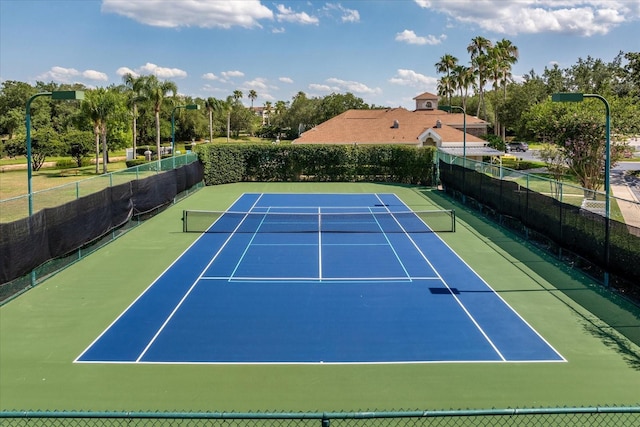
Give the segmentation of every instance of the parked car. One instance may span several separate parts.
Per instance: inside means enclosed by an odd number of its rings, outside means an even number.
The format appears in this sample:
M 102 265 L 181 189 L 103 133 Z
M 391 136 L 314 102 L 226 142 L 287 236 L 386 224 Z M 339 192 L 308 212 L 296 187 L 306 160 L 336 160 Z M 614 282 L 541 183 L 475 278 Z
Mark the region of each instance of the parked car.
M 525 142 L 512 142 L 508 144 L 508 147 L 509 151 L 524 152 L 526 152 L 529 148 L 527 143 Z

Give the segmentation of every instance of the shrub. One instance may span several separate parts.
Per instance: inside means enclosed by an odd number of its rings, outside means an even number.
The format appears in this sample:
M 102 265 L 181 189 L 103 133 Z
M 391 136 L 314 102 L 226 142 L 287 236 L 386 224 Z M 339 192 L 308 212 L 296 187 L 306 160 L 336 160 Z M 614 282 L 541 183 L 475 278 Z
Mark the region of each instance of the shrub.
M 434 167 L 433 160 L 435 149 L 431 147 L 420 148 L 395 145 L 361 145 L 357 146 L 320 144 L 315 145 L 212 144 L 197 147 L 197 152 L 204 165 L 205 181 L 207 185 L 246 181 L 369 181 L 432 185 Z
M 61 169 L 67 169 L 74 168 L 78 167 L 78 166 L 77 162 L 73 159 L 61 159 L 56 161 L 56 168 Z
M 133 159 L 131 160 L 127 160 L 126 163 L 127 167 L 133 167 L 141 165 L 147 162 L 143 159 Z

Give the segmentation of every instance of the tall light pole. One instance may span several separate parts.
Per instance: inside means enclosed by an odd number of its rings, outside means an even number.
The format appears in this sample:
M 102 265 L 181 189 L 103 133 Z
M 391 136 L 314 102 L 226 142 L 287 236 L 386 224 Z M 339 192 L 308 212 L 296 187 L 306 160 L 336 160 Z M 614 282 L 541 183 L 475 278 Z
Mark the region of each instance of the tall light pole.
M 183 105 L 174 107 L 171 114 L 171 124 L 172 146 L 172 156 L 174 156 L 175 150 L 175 113 L 178 109 L 183 108 L 187 110 L 198 110 L 200 109 L 200 105 L 196 104 L 189 104 L 187 105 Z
M 608 272 L 610 253 L 610 171 L 611 164 L 610 157 L 610 107 L 608 101 L 600 95 L 595 94 L 573 93 L 556 93 L 552 95 L 552 102 L 581 102 L 586 98 L 596 98 L 600 100 L 604 103 L 606 116 L 605 139 L 606 148 L 605 159 L 605 177 L 604 181 L 605 191 L 605 262 L 604 282 L 605 286 L 609 286 L 609 276 Z
M 29 216 L 32 216 L 33 212 L 32 172 L 32 154 L 31 131 L 31 115 L 30 111 L 32 102 L 36 97 L 46 96 L 50 97 L 54 100 L 84 100 L 84 91 L 53 91 L 51 92 L 43 92 L 35 94 L 29 98 L 26 104 L 26 138 L 27 160 L 28 190 L 28 210 Z
M 465 185 L 466 165 L 466 135 L 467 137 L 466 128 L 466 112 L 464 108 L 459 106 L 438 106 L 438 109 L 443 111 L 450 112 L 454 109 L 459 109 L 463 114 L 463 183 L 462 187 L 464 192 Z

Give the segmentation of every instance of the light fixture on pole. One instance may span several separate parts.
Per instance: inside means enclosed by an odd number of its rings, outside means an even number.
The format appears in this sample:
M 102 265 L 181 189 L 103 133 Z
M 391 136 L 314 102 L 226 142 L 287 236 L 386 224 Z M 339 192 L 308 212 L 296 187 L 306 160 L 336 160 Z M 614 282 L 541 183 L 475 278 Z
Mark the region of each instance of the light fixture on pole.
M 51 92 L 43 92 L 35 94 L 29 98 L 26 104 L 26 138 L 27 160 L 28 190 L 28 212 L 30 217 L 33 213 L 33 203 L 32 180 L 32 154 L 31 131 L 31 102 L 38 97 L 47 96 L 54 100 L 84 100 L 84 91 L 53 91 Z
M 596 98 L 604 103 L 606 116 L 605 131 L 605 146 L 606 150 L 605 157 L 605 175 L 604 179 L 605 193 L 605 261 L 604 283 L 607 287 L 609 283 L 609 277 L 608 272 L 610 253 L 610 169 L 611 165 L 610 156 L 610 107 L 608 101 L 600 95 L 595 94 L 573 93 L 554 93 L 552 96 L 552 102 L 581 102 L 586 98 Z

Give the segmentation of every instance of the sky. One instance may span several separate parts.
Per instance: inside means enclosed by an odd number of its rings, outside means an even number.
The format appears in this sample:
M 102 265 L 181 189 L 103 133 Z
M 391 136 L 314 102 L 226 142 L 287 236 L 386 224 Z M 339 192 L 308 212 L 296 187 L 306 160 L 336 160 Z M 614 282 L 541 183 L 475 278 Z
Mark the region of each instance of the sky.
M 253 89 L 258 94 L 253 105 L 262 106 L 265 102 L 288 101 L 301 90 L 310 98 L 350 92 L 370 105 L 415 108 L 414 97 L 424 92 L 437 93 L 438 74 L 435 65 L 444 54 L 454 55 L 460 65 L 470 65 L 467 47 L 474 37 L 481 36 L 495 42 L 507 38 L 518 48 L 519 57 L 511 72 L 516 80 L 532 71 L 542 75 L 546 67 L 567 68 L 590 56 L 610 63 L 619 52 L 640 52 L 640 0 L 346 0 L 340 1 L 198 0 L 0 0 L 0 81 L 81 83 L 91 88 L 120 84 L 125 73 L 140 75 L 156 74 L 160 79 L 174 81 L 180 94 L 195 97 L 224 99 L 238 89 L 244 93 L 243 103 L 249 107 L 248 92 Z

